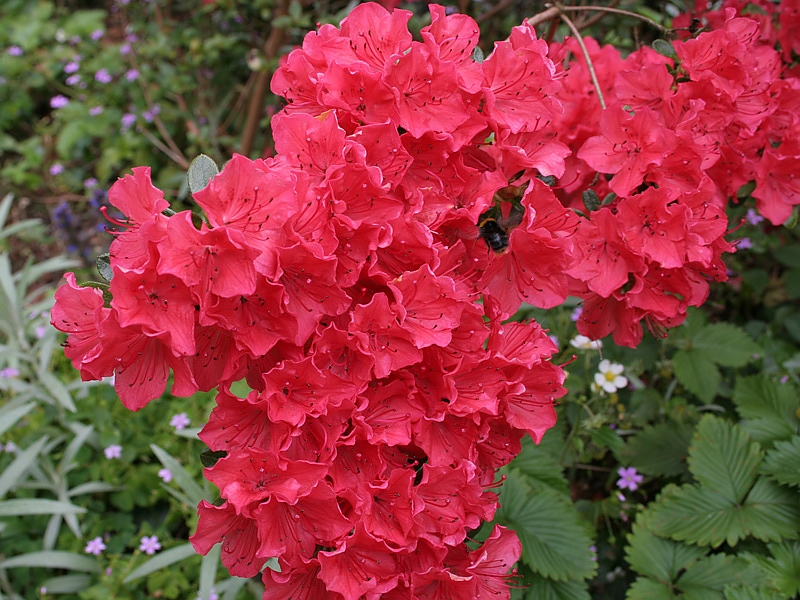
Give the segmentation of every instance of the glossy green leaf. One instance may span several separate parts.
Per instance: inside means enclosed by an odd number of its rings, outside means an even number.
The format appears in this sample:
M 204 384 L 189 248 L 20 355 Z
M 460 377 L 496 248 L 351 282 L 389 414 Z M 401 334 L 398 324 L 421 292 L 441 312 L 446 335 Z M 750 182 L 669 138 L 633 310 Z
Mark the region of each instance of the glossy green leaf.
M 762 469 L 762 471 L 775 481 L 788 486 L 800 487 L 800 436 L 793 436 L 790 440 L 786 441 L 776 442 L 773 448 L 767 454 Z
M 496 517 L 497 521 L 515 531 L 519 537 L 523 548 L 522 560 L 535 572 L 545 577 L 561 581 L 591 577 L 597 567 L 590 549 L 591 541 L 579 522 L 577 513 L 564 495 L 546 487 L 535 489 L 525 483 L 524 476 L 517 471 L 512 471 L 503 485 L 501 493 L 501 507 Z
M 763 351 L 745 331 L 729 323 L 715 323 L 704 326 L 692 339 L 692 350 L 707 359 L 719 365 L 733 367 L 743 366 L 752 360 L 754 355 Z
M 718 389 L 721 378 L 719 370 L 713 361 L 698 352 L 686 350 L 687 351 L 677 351 L 673 357 L 673 363 L 676 377 L 685 388 L 694 394 L 702 401 L 708 403 L 713 399 Z
M 690 447 L 688 462 L 692 474 L 704 487 L 721 495 L 734 505 L 741 504 L 755 481 L 763 456 L 758 444 L 751 441 L 747 434 L 738 427 L 721 418 L 708 414 L 702 418 L 697 427 Z

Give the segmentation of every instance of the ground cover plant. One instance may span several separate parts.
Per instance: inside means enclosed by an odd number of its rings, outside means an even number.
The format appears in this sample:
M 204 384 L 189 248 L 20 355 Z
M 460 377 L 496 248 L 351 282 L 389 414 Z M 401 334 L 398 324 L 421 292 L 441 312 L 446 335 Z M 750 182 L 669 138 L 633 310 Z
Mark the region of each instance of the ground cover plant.
M 46 287 L 30 288 L 41 275 L 66 268 L 59 260 L 6 269 L 3 287 L 9 299 L 3 427 L 22 423 L 0 477 L 3 515 L 24 515 L 39 537 L 11 525 L 2 530 L 20 548 L 0 562 L 3 593 L 114 595 L 136 582 L 158 596 L 297 598 L 793 598 L 800 590 L 798 341 L 797 136 L 794 4 L 783 3 L 686 10 L 666 25 L 626 10 L 614 14 L 642 22 L 662 39 L 626 50 L 577 36 L 576 7 L 557 6 L 518 22 L 490 45 L 473 17 L 435 4 L 415 13 L 368 3 L 345 9 L 346 19 L 320 25 L 279 62 L 270 84 L 284 107 L 270 118 L 269 150 L 263 158 L 200 156 L 190 164 L 172 151 L 162 153 L 189 171 L 185 190 L 165 194 L 155 183 L 158 163 L 134 168 L 110 187 L 104 214 L 114 230 L 110 252 L 97 260 L 102 281 L 81 284 L 72 272 L 51 301 Z M 52 374 L 55 331 L 24 324 L 31 313 L 68 335 L 63 351 L 84 382 L 65 385 Z M 119 443 L 133 418 L 164 424 L 171 413 L 169 446 Z M 302 7 L 275 5 L 265 56 L 280 31 L 305 22 Z M 128 460 L 128 482 L 75 464 L 101 452 L 107 461 Z M 99 407 L 121 415 L 115 397 L 136 416 L 97 419 Z M 231 575 L 216 582 L 219 560 Z M 57 357 L 61 378 L 75 377 Z

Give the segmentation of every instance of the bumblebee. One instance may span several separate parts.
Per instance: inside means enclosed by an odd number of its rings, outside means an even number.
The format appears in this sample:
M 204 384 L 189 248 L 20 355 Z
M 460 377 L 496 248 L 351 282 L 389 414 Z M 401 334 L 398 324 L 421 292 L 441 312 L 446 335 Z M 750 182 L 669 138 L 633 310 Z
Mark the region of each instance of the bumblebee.
M 520 201 L 526 186 L 508 186 L 495 193 L 493 206 L 482 214 L 478 222 L 479 237 L 483 239 L 489 249 L 497 254 L 505 254 L 509 249 L 509 239 L 511 231 L 522 222 L 525 210 Z M 503 210 L 505 204 L 510 204 L 510 208 L 506 206 L 506 210 Z

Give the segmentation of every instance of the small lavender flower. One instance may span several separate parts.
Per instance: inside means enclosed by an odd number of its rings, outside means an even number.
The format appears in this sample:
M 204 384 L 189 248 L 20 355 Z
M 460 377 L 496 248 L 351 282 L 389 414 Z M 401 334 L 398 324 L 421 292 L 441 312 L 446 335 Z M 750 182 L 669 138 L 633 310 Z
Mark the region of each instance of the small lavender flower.
M 6 453 L 12 454 L 16 453 L 18 448 L 14 442 L 10 441 L 5 444 L 4 451 Z
M 747 222 L 752 225 L 757 225 L 763 221 L 764 217 L 758 214 L 753 208 L 748 209 L 745 217 Z
M 59 163 L 55 163 L 50 167 L 49 172 L 52 176 L 56 176 L 62 173 L 63 173 L 64 169 L 63 165 Z
M 129 69 L 125 74 L 125 78 L 130 82 L 132 82 L 138 79 L 140 75 L 140 72 L 136 69 Z
M 80 68 L 80 64 L 76 60 L 72 60 L 65 65 L 63 69 L 65 73 L 70 74 L 77 72 Z
M 154 535 L 149 537 L 145 536 L 141 538 L 141 542 L 139 548 L 140 551 L 144 552 L 149 555 L 155 554 L 162 547 L 158 540 L 158 537 Z
M 97 187 L 99 181 L 95 178 L 91 177 L 84 180 L 83 184 L 84 186 L 87 190 L 91 190 Z M 101 111 L 102 113 L 102 108 Z M 90 113 L 91 115 L 91 110 Z
M 128 55 L 131 51 L 131 45 L 128 43 L 126 43 L 121 46 L 119 50 L 121 55 Z
M 103 542 L 102 538 L 98 536 L 94 538 L 88 542 L 85 548 L 85 553 L 94 555 L 98 556 L 106 549 L 106 545 Z
M 752 248 L 752 243 L 750 239 L 750 238 L 745 237 L 740 239 L 737 245 L 737 248 L 741 250 L 750 249 Z
M 98 30 L 93 31 L 90 35 L 91 40 L 95 41 L 99 41 L 104 35 L 104 31 L 102 29 L 98 29 Z
M 92 116 L 97 116 L 103 113 L 105 109 L 101 106 L 95 106 L 89 109 L 89 114 Z
M 583 311 L 583 306 L 577 306 L 572 312 L 570 316 L 571 321 L 576 322 L 580 317 Z
M 62 95 L 57 95 L 52 97 L 50 101 L 50 105 L 53 109 L 57 109 L 65 107 L 69 103 L 69 99 Z
M 146 111 L 142 114 L 143 119 L 148 123 L 152 122 L 157 115 L 160 114 L 160 106 L 156 104 L 150 110 Z
M 180 431 L 190 424 L 190 420 L 186 414 L 187 413 L 179 413 L 181 414 L 174 415 L 170 421 L 170 425 L 174 427 L 178 431 Z
M 11 367 L 4 367 L 0 372 L 0 378 L 13 378 L 19 376 L 20 372 L 18 369 Z
M 34 329 L 34 333 L 37 339 L 42 339 L 46 333 L 48 328 L 44 325 L 40 326 L 38 326 Z
M 19 46 L 15 45 L 11 45 L 7 50 L 7 54 L 11 56 L 21 56 L 23 53 L 23 49 Z
M 85 85 L 81 86 L 82 80 L 81 76 L 78 74 L 73 74 L 66 78 L 65 83 L 72 87 L 79 87 L 77 86 L 85 87 Z
M 73 36 L 69 39 L 69 43 L 74 46 L 79 45 L 82 40 L 80 36 Z
M 620 467 L 617 472 L 620 478 L 617 482 L 617 487 L 621 489 L 628 489 L 631 491 L 635 491 L 643 480 L 643 476 L 638 473 L 635 467 Z
M 113 80 L 107 69 L 103 68 L 96 72 L 94 77 L 97 82 L 104 84 L 110 83 Z
M 171 473 L 168 469 L 164 468 L 162 468 L 162 469 L 158 471 L 158 475 L 165 483 L 169 483 L 172 479 L 173 477 Z
M 111 445 L 104 449 L 104 454 L 107 459 L 116 459 L 121 458 L 122 447 L 119 445 L 113 444 L 115 445 Z
M 122 126 L 121 131 L 123 133 L 129 130 L 135 123 L 137 119 L 136 115 L 132 113 L 127 113 L 122 116 L 121 121 Z

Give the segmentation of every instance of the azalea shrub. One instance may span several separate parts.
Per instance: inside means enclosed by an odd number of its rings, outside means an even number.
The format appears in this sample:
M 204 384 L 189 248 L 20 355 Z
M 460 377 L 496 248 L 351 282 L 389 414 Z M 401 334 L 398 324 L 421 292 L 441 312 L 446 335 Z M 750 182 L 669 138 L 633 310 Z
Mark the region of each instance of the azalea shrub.
M 121 402 L 136 412 L 166 393 L 182 397 L 216 389 L 215 405 L 198 437 L 208 446 L 206 478 L 219 489 L 220 499 L 200 501 L 192 545 L 202 555 L 217 549 L 232 576 L 263 580 L 263 598 L 583 598 L 592 593 L 644 598 L 706 593 L 745 598 L 756 582 L 775 598 L 796 594 L 791 572 L 800 525 L 794 465 L 800 431 L 792 358 L 773 346 L 759 375 L 730 370 L 755 368 L 770 332 L 731 313 L 714 322 L 697 310 L 733 273 L 723 259 L 737 253 L 735 215 L 787 242 L 799 203 L 794 4 L 763 5 L 756 19 L 733 2 L 699 18 L 690 12 L 673 19 L 673 40 L 627 53 L 587 38 L 542 39 L 531 22 L 521 22 L 484 56 L 475 19 L 434 4 L 416 39 L 408 27 L 412 12 L 358 4 L 339 25 L 322 24 L 281 60 L 270 87 L 286 104 L 270 121 L 275 154 L 255 159 L 236 153 L 221 167 L 204 155 L 189 166 L 188 188 L 199 212 L 167 200 L 148 165 L 134 168 L 108 191 L 115 240 L 99 265 L 105 281 L 83 285 L 72 272 L 56 293 L 51 323 L 68 336 L 64 352 L 85 381 L 111 377 Z M 789 270 L 777 279 L 790 299 L 798 296 Z

